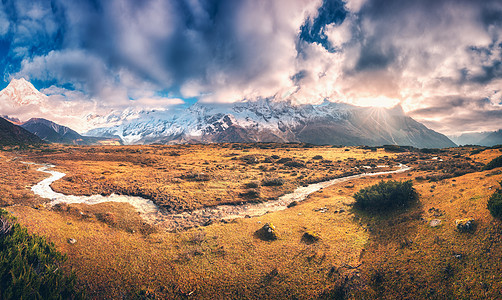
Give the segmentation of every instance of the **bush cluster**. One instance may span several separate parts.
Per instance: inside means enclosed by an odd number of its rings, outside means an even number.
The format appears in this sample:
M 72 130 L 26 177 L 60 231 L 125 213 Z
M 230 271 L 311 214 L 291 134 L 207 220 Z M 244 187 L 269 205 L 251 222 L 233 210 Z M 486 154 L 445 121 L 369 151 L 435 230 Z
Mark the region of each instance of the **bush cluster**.
M 357 208 L 365 210 L 388 210 L 400 207 L 405 206 L 417 198 L 417 194 L 412 185 L 412 181 L 410 180 L 402 182 L 390 180 L 386 182 L 382 181 L 377 184 L 360 190 L 353 196 L 356 200 L 355 205 Z
M 81 294 L 76 293 L 74 286 L 75 284 L 75 278 L 73 275 L 69 276 L 62 271 L 60 266 L 67 258 L 57 251 L 53 243 L 49 243 L 42 237 L 28 234 L 27 229 L 15 223 L 5 210 L 0 209 L 0 218 L 3 230 L 0 233 L 0 299 L 78 299 L 83 298 Z
M 487 206 L 488 209 L 494 218 L 502 219 L 502 189 L 497 189 L 497 191 L 493 194 L 492 195 L 488 201 Z M 500 182 L 501 187 L 502 186 L 502 182 Z
M 490 170 L 495 168 L 502 167 L 502 156 L 498 156 L 498 157 L 492 160 L 487 164 L 483 167 L 483 170 Z
M 280 186 L 284 184 L 285 182 L 285 180 L 281 178 L 267 178 L 263 180 L 262 179 L 261 185 L 264 186 Z

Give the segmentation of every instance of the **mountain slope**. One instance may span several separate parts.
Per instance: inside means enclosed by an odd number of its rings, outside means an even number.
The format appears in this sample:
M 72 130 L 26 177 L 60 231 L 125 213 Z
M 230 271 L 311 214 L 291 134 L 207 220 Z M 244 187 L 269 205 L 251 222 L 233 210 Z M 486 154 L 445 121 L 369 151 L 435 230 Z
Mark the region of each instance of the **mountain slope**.
M 46 141 L 60 143 L 67 143 L 72 144 L 78 140 L 82 140 L 82 136 L 76 132 L 67 127 L 60 125 L 48 120 L 41 118 L 33 118 L 21 125 L 25 129 L 36 135 L 42 139 Z
M 456 136 L 451 137 L 451 139 L 460 145 L 472 145 L 491 146 L 498 145 L 502 144 L 502 128 L 497 131 L 489 132 L 481 132 L 467 133 Z
M 44 142 L 40 138 L 21 127 L 13 124 L 5 119 L 0 117 L 0 145 L 11 145 L 34 144 L 39 144 Z
M 138 110 L 130 109 L 101 116 L 90 113 L 84 117 L 86 121 L 85 128 L 96 128 L 86 133 L 100 138 L 85 137 L 68 128 L 44 119 L 32 119 L 22 126 L 50 142 L 76 144 L 118 143 L 119 138 L 129 144 L 166 143 L 258 142 L 307 142 L 315 144 L 366 145 L 398 144 L 419 147 L 451 147 L 456 145 L 445 136 L 427 128 L 420 123 L 406 116 L 400 107 L 392 109 L 366 108 L 326 101 L 319 105 L 294 105 L 285 101 L 274 101 L 265 99 L 231 104 L 205 104 L 197 103 L 188 107 L 183 105 L 157 110 Z M 23 79 L 13 80 L 0 94 L 0 112 L 16 116 L 40 117 L 50 115 L 61 107 L 54 106 L 47 96 L 41 93 L 30 83 Z M 72 120 L 81 123 L 82 118 Z M 61 111 L 57 115 L 61 120 Z
M 41 138 L 42 140 L 55 143 L 69 144 L 86 145 L 106 143 L 106 145 L 115 141 L 115 144 L 120 144 L 120 141 L 108 138 L 83 136 L 71 129 L 48 120 L 41 118 L 33 118 L 21 125 L 25 129 Z
M 480 141 L 480 145 L 491 146 L 497 145 L 501 145 L 502 143 L 502 129 L 500 129 L 497 131 L 492 132 L 485 137 Z
M 427 128 L 422 124 L 405 115 L 400 106 L 393 109 L 366 108 L 337 103 L 325 102 L 320 105 L 293 105 L 287 102 L 277 102 L 266 100 L 233 104 L 195 104 L 187 108 L 181 106 L 163 111 L 140 111 L 131 119 L 131 112 L 127 111 L 127 119 L 122 124 L 109 127 L 103 127 L 89 131 L 88 134 L 98 136 L 119 136 L 125 141 L 132 144 L 157 143 L 232 142 L 306 142 L 314 144 L 362 145 L 374 145 L 391 144 L 408 145 L 422 148 L 427 147 L 439 148 L 457 146 L 445 136 Z M 105 117 L 114 120 L 121 119 L 121 114 Z
M 18 106 L 25 105 L 39 105 L 43 102 L 47 100 L 47 96 L 37 90 L 31 83 L 27 81 L 23 78 L 19 79 L 12 79 L 8 86 L 1 91 L 0 92 L 0 99 L 9 101 Z

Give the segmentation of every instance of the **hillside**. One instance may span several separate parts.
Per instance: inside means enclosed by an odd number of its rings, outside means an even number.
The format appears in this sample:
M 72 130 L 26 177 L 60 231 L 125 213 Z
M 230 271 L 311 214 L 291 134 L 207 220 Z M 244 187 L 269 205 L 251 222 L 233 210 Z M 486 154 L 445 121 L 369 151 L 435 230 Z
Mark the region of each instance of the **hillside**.
M 487 146 L 489 147 L 502 144 L 502 130 L 498 130 L 496 131 L 465 133 L 458 136 L 451 136 L 450 138 L 459 145 L 476 145 Z
M 42 140 L 54 143 L 81 145 L 106 144 L 121 144 L 120 139 L 114 138 L 106 138 L 83 136 L 68 127 L 60 125 L 54 122 L 41 118 L 32 118 L 20 126 L 41 138 Z
M 20 126 L 36 135 L 42 139 L 46 141 L 60 143 L 64 143 L 73 144 L 77 141 L 82 140 L 82 136 L 75 131 L 65 126 L 62 126 L 51 121 L 41 118 L 32 118 Z
M 40 138 L 21 127 L 13 124 L 5 119 L 0 117 L 0 145 L 18 145 L 39 144 L 44 142 Z
M 490 133 L 479 142 L 481 144 L 479 145 L 489 146 L 502 145 L 502 129 Z

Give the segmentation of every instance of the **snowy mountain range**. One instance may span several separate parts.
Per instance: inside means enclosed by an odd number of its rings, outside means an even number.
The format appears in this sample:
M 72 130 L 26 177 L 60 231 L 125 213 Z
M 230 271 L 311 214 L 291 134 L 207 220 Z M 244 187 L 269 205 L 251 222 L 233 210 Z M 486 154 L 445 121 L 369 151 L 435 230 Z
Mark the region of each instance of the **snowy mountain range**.
M 159 143 L 164 144 L 230 142 L 305 142 L 314 144 L 365 145 L 374 146 L 386 144 L 408 145 L 421 148 L 439 148 L 456 146 L 447 137 L 428 128 L 407 116 L 399 106 L 392 109 L 360 107 L 326 101 L 319 105 L 295 105 L 289 102 L 264 99 L 263 100 L 224 104 L 196 103 L 190 106 L 184 105 L 170 106 L 163 109 L 134 109 L 116 110 L 105 115 L 97 114 L 91 111 L 79 117 L 91 129 L 85 135 L 106 138 L 119 138 L 127 144 L 142 144 Z M 17 107 L 19 111 L 31 113 L 30 118 L 35 118 L 27 128 L 44 136 L 46 140 L 51 136 L 62 139 L 68 134 L 77 133 L 66 127 L 59 127 L 42 118 L 51 119 L 52 99 L 41 93 L 30 83 L 23 79 L 13 80 L 4 90 L 0 91 L 0 115 L 8 115 L 12 118 L 21 116 L 11 113 L 7 108 Z M 75 118 L 67 108 L 68 116 Z
M 405 115 L 400 106 L 391 109 L 358 107 L 346 104 L 326 102 L 319 105 L 295 105 L 282 101 L 260 100 L 260 101 L 229 104 L 205 104 L 197 103 L 188 107 L 180 106 L 161 111 L 139 111 L 133 119 L 130 111 L 126 112 L 125 119 L 120 125 L 98 128 L 89 131 L 87 135 L 108 137 L 117 136 L 128 144 L 142 144 L 157 143 L 164 144 L 187 143 L 233 142 L 306 142 L 314 144 L 365 145 L 373 146 L 387 144 L 408 145 L 423 148 L 452 147 L 456 145 L 445 136 L 427 128 L 422 124 Z M 106 117 L 114 120 L 121 119 L 120 115 Z

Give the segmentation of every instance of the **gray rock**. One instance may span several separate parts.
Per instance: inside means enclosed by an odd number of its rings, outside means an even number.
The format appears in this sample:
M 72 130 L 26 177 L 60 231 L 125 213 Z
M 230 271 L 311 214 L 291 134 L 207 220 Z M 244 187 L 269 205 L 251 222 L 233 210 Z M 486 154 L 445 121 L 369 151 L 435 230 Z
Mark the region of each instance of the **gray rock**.
M 458 232 L 470 232 L 474 231 L 475 227 L 475 220 L 471 218 L 468 218 L 464 219 L 459 219 L 455 220 L 455 226 Z
M 442 223 L 443 222 L 439 219 L 434 219 L 430 221 L 429 224 L 430 227 L 437 227 L 441 225 Z
M 264 226 L 255 232 L 255 236 L 263 240 L 268 241 L 272 241 L 277 239 L 278 237 L 275 226 L 271 223 L 266 223 Z

